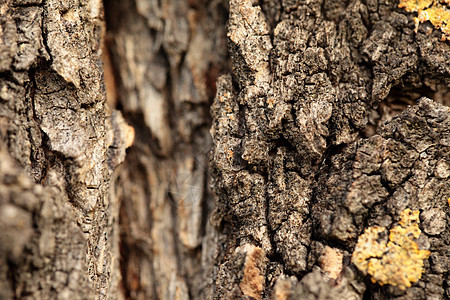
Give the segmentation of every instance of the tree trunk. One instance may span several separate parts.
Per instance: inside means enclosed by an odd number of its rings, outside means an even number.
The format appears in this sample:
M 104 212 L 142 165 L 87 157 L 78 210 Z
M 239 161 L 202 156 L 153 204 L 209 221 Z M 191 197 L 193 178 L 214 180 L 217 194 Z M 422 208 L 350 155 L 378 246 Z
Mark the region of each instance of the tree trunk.
M 303 299 L 371 299 L 397 298 L 406 299 L 445 299 L 449 297 L 449 240 L 450 111 L 448 107 L 425 98 L 416 103 L 420 95 L 448 101 L 450 82 L 450 48 L 448 42 L 440 41 L 441 33 L 423 24 L 415 34 L 412 15 L 397 7 L 398 1 L 258 1 L 231 0 L 228 28 L 229 47 L 233 68 L 232 76 L 219 77 L 216 97 L 211 109 L 213 118 L 211 134 L 214 142 L 211 161 L 217 204 L 215 219 L 221 233 L 226 235 L 226 248 L 216 262 L 219 269 L 216 277 L 214 295 L 216 299 L 244 298 Z
M 415 28 L 414 13 L 397 7 L 399 1 L 275 0 L 164 0 L 88 0 L 0 0 L 0 298 L 71 299 L 376 299 L 445 299 L 450 297 L 449 253 L 450 183 L 450 46 L 444 34 L 427 22 Z
M 116 197 L 109 197 L 110 181 L 114 168 L 124 159 L 126 146 L 132 141 L 132 129 L 126 125 L 119 112 L 107 110 L 101 58 L 101 36 L 104 29 L 102 1 L 66 1 L 50 0 L 44 1 L 0 1 L 0 91 L 0 122 L 1 126 L 0 167 L 0 262 L 0 299 L 28 298 L 37 299 L 94 299 L 117 298 L 119 277 L 118 219 L 119 205 Z
M 227 16 L 225 1 L 184 1 L 131 1 L 109 0 L 104 2 L 107 27 L 106 42 L 110 50 L 115 79 L 117 83 L 117 100 L 124 115 L 136 131 L 135 143 L 128 153 L 127 160 L 120 172 L 115 192 L 122 204 L 120 212 L 123 291 L 126 297 L 132 299 L 210 299 L 212 292 L 214 261 L 216 255 L 217 234 L 208 219 L 214 205 L 212 195 L 209 190 L 208 159 L 211 148 L 209 107 L 215 92 L 215 81 L 218 73 L 226 70 L 227 56 L 225 23 Z

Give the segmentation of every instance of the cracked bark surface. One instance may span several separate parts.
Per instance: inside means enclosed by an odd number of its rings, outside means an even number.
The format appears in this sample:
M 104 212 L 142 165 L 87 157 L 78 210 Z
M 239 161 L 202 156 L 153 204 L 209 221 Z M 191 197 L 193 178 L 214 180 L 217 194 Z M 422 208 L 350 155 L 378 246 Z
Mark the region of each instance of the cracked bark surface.
M 226 237 L 225 250 L 219 258 L 214 298 L 333 299 L 375 299 L 396 298 L 407 299 L 446 298 L 450 296 L 448 263 L 449 173 L 449 120 L 448 95 L 450 84 L 449 44 L 439 40 L 439 33 L 421 25 L 416 35 L 411 16 L 396 7 L 396 1 L 253 1 L 231 0 L 227 35 L 233 72 L 218 79 L 217 94 L 211 109 L 213 120 L 211 132 L 214 144 L 211 159 L 211 167 L 217 206 L 214 216 L 216 226 Z M 400 212 L 407 208 L 420 211 L 422 234 L 417 243 L 421 249 L 429 249 L 431 253 L 420 281 L 404 291 L 392 286 L 381 286 L 368 280 L 349 262 L 358 236 L 369 226 L 390 226 L 399 220 Z M 255 278 L 251 290 L 241 285 L 248 280 L 249 268 L 263 275 Z M 251 246 L 264 253 L 256 263 L 248 263 L 255 250 L 246 250 Z M 432 97 L 441 103 L 425 98 L 418 100 L 417 94 Z
M 104 0 L 105 14 L 99 0 L 1 0 L 0 5 L 0 299 L 311 299 L 445 299 L 450 297 L 449 259 L 450 131 L 449 126 L 450 46 L 425 22 L 415 34 L 413 16 L 399 8 L 396 0 L 260 0 L 188 0 Z M 419 248 L 431 251 L 420 280 L 405 290 L 373 283 L 350 262 L 358 237 L 370 226 L 390 227 L 398 223 L 400 213 L 407 208 L 420 211 Z M 134 128 L 137 136 L 124 164 L 115 174 L 114 169 L 122 162 L 133 135 L 119 112 L 107 107 L 103 79 L 107 82 L 108 100 Z M 106 21 L 105 48 L 101 46 Z
M 106 109 L 100 43 L 103 26 L 103 10 L 101 1 L 17 1 L 1 1 L 0 8 L 1 31 L 0 36 L 0 114 L 1 134 L 0 176 L 1 248 L 0 252 L 1 278 L 0 299 L 106 299 L 117 293 L 119 279 L 118 258 L 118 201 L 109 194 L 110 181 L 114 168 L 124 159 L 128 128 L 120 113 Z

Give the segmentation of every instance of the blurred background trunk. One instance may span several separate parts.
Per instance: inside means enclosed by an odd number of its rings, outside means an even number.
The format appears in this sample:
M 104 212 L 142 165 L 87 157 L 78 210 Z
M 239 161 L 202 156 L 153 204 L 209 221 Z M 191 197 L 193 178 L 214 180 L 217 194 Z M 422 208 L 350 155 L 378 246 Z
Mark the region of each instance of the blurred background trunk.
M 207 299 L 211 297 L 217 236 L 209 221 L 209 216 L 214 206 L 208 173 L 208 159 L 211 148 L 211 140 L 209 132 L 211 121 L 209 110 L 215 91 L 215 82 L 218 74 L 227 70 L 227 50 L 225 25 L 228 13 L 226 1 L 183 0 L 167 1 L 130 1 L 108 0 L 105 4 L 107 26 L 106 43 L 108 49 L 106 61 L 111 65 L 111 73 L 105 73 L 105 80 L 113 83 L 108 85 L 108 97 L 123 113 L 126 119 L 136 129 L 136 139 L 133 147 L 129 150 L 126 162 L 118 174 L 114 192 L 122 204 L 120 209 L 122 290 L 128 299 Z

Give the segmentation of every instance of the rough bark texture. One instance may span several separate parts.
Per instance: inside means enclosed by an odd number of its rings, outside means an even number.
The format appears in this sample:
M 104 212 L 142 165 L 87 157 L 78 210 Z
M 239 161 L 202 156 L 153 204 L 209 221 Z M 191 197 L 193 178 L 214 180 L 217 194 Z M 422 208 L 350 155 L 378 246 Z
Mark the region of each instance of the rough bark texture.
M 335 299 L 376 299 L 396 297 L 404 299 L 449 298 L 449 203 L 449 108 L 425 98 L 392 118 L 395 113 L 407 107 L 388 105 L 408 98 L 415 104 L 415 93 L 434 97 L 442 102 L 448 101 L 450 66 L 450 44 L 440 41 L 439 33 L 422 26 L 416 35 L 412 17 L 397 7 L 397 1 L 259 1 L 231 0 L 228 28 L 229 46 L 233 69 L 232 76 L 221 76 L 218 81 L 216 98 L 211 110 L 213 116 L 212 135 L 214 144 L 211 159 L 217 206 L 214 216 L 219 230 L 227 236 L 218 261 L 219 271 L 215 281 L 214 298 Z M 369 283 L 349 261 L 358 237 L 369 226 L 390 226 L 399 221 L 399 214 L 407 208 L 420 211 L 422 234 L 417 243 L 420 249 L 427 249 L 431 252 L 421 280 L 405 291 L 393 287 Z M 384 106 L 379 103 L 388 97 Z
M 428 23 L 421 24 L 415 34 L 413 15 L 399 8 L 396 0 L 227 0 L 105 0 L 106 46 L 102 51 L 103 11 L 101 0 L 0 0 L 0 298 L 65 299 L 358 299 L 445 299 L 450 297 L 449 258 L 450 178 L 450 47 Z M 420 211 L 420 237 L 415 240 L 419 248 L 431 251 L 420 280 L 407 289 L 374 283 L 350 262 L 359 236 L 372 225 L 391 228 L 399 223 L 400 214 L 407 208 Z M 105 79 L 109 105 L 120 109 L 128 123 L 133 126 L 137 137 L 118 173 L 112 171 L 122 162 L 133 135 L 119 112 L 106 108 Z
M 102 64 L 100 58 L 100 41 L 103 28 L 103 10 L 101 1 L 2 1 L 0 7 L 0 122 L 1 126 L 0 179 L 0 254 L 1 276 L 0 299 L 26 298 L 39 299 L 103 299 L 116 295 L 119 278 L 118 259 L 118 201 L 109 196 L 109 184 L 113 168 L 124 159 L 127 128 L 119 112 L 109 113 L 105 106 L 105 91 L 102 79 Z

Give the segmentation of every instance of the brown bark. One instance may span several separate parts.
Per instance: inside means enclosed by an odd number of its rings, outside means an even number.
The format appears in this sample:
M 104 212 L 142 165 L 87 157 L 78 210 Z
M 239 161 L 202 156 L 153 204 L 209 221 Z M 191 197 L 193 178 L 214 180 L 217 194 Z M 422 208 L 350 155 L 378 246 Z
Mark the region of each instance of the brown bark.
M 115 197 L 109 197 L 110 178 L 115 167 L 124 159 L 128 128 L 119 112 L 108 112 L 105 103 L 105 94 L 100 56 L 100 42 L 103 29 L 103 10 L 101 1 L 50 1 L 2 1 L 0 8 L 1 27 L 0 110 L 1 135 L 0 178 L 1 277 L 0 298 L 73 299 L 109 298 L 116 294 L 119 279 L 118 258 L 118 203 Z
M 421 24 L 415 34 L 413 15 L 397 7 L 397 1 L 208 0 L 105 0 L 106 34 L 101 1 L 0 0 L 0 298 L 71 299 L 368 299 L 444 299 L 450 297 L 449 256 L 450 133 L 449 129 L 450 47 L 428 23 Z M 392 285 L 379 285 L 350 261 L 359 237 L 370 227 L 394 228 L 406 208 L 419 211 L 421 236 L 413 241 L 419 248 L 431 251 L 420 280 L 404 291 Z M 136 137 L 123 165 L 114 173 L 134 135 L 123 119 L 134 127 Z M 109 106 L 122 110 L 122 114 L 106 106 L 106 89 Z M 387 232 L 376 240 L 382 242 L 388 240 Z M 106 48 L 101 47 L 103 33 Z
M 226 251 L 218 258 L 219 269 L 214 292 L 214 299 L 248 298 L 301 299 L 374 299 L 398 298 L 407 299 L 449 298 L 448 248 L 449 185 L 449 108 L 426 98 L 416 102 L 420 95 L 428 95 L 448 104 L 450 64 L 449 44 L 441 41 L 439 32 L 428 30 L 424 24 L 415 34 L 412 16 L 398 8 L 396 1 L 253 1 L 231 0 L 228 29 L 229 47 L 233 68 L 232 76 L 219 77 L 216 97 L 212 107 L 213 122 L 211 131 L 214 144 L 211 158 L 212 174 L 217 202 L 216 216 L 221 233 L 226 234 Z M 410 257 L 401 252 L 397 257 L 387 250 L 381 254 L 373 254 L 368 269 L 358 270 L 351 260 L 359 236 L 369 227 L 390 228 L 399 223 L 401 213 L 408 209 L 420 211 L 422 235 L 412 243 L 426 255 L 430 251 L 432 256 L 424 261 L 424 273 L 414 277 L 412 268 L 398 272 L 388 269 L 393 266 L 404 267 Z M 370 282 L 375 266 L 384 262 L 379 276 Z M 375 239 L 378 243 L 387 243 L 387 232 Z M 402 290 L 411 283 L 402 281 L 403 276 L 410 276 L 414 286 Z M 249 275 L 255 281 L 248 290 Z M 367 255 L 374 248 L 365 244 Z M 388 254 L 395 258 L 384 260 L 383 256 Z M 248 274 L 263 274 L 259 278 Z
M 118 102 L 126 118 L 136 130 L 135 144 L 128 153 L 127 161 L 121 170 L 115 191 L 122 204 L 120 212 L 123 289 L 126 297 L 132 299 L 211 299 L 214 268 L 214 259 L 216 255 L 217 234 L 209 222 L 209 216 L 214 205 L 212 195 L 209 190 L 208 159 L 211 144 L 209 132 L 210 122 L 209 107 L 215 91 L 215 80 L 218 73 L 226 69 L 227 57 L 225 23 L 227 15 L 226 1 L 128 1 L 110 0 L 104 2 L 108 28 L 106 39 L 111 55 L 117 87 Z

